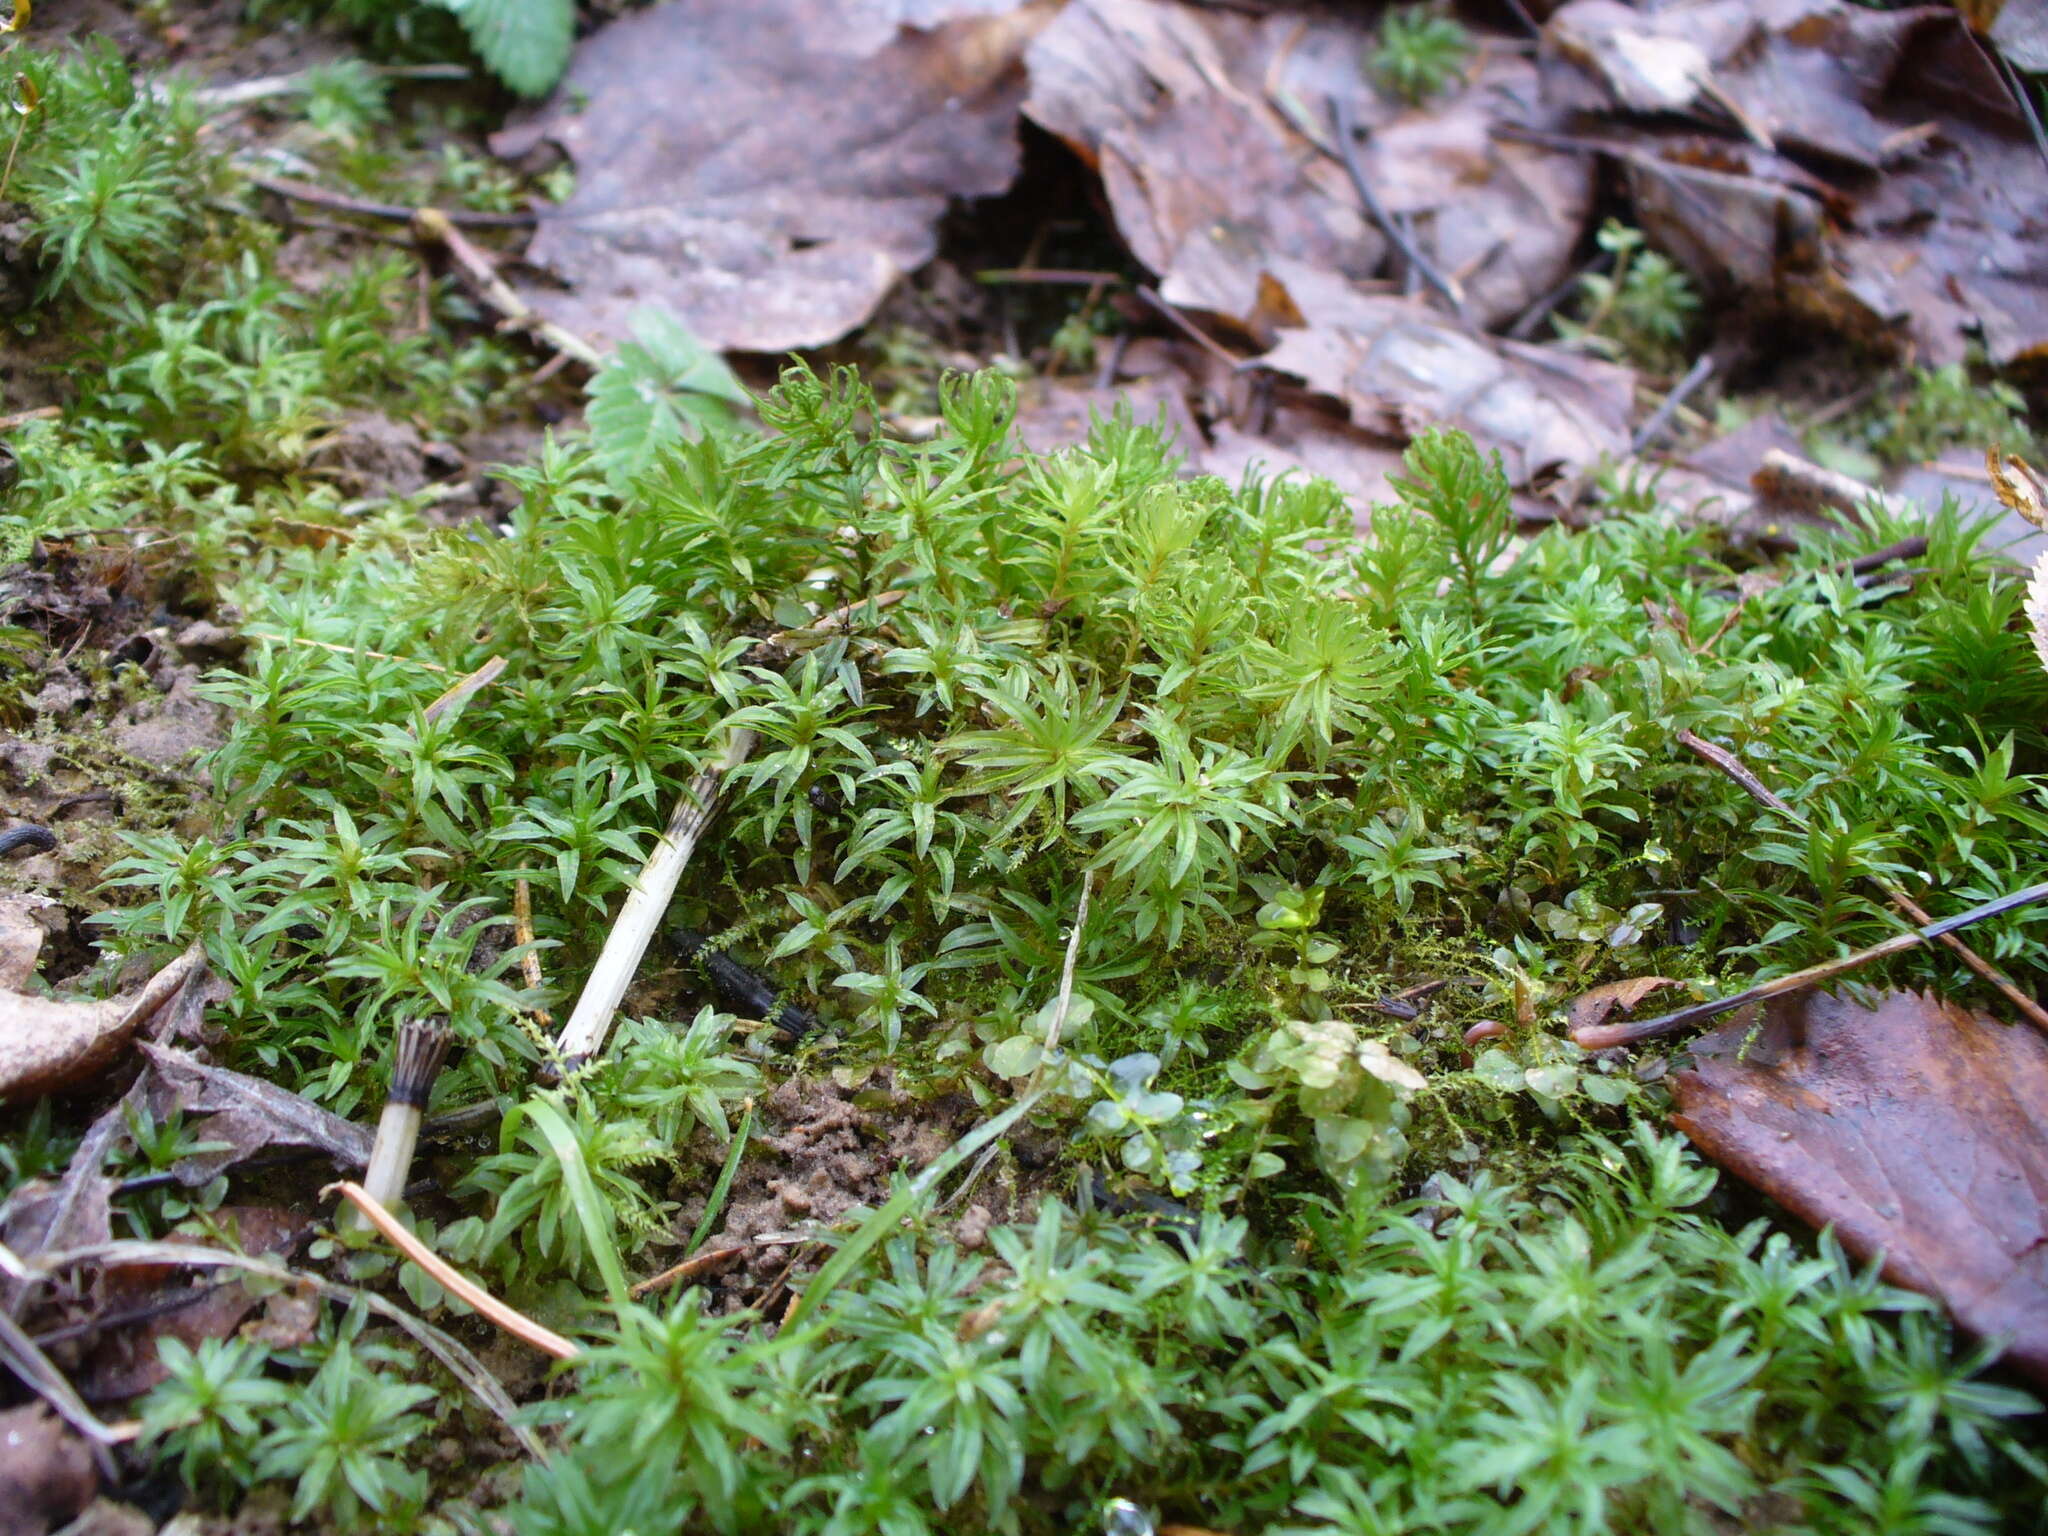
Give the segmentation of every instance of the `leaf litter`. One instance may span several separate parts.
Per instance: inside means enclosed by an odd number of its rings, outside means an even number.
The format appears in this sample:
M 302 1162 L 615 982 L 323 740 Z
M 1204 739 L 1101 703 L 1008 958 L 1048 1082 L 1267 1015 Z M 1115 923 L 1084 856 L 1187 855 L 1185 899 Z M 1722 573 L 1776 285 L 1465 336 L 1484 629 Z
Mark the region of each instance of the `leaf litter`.
M 1867 1006 L 1843 996 L 1811 991 L 1772 1001 L 1759 1019 L 1740 1017 L 1692 1044 L 1696 1067 L 1673 1075 L 1678 1126 L 1706 1155 L 1814 1226 L 1832 1226 L 1850 1254 L 1881 1259 L 1887 1279 L 1940 1299 L 1963 1325 L 1981 1336 L 2011 1339 L 2008 1358 L 2037 1381 L 2048 1382 L 2048 1043 L 2036 1032 L 1930 996 L 1891 991 Z

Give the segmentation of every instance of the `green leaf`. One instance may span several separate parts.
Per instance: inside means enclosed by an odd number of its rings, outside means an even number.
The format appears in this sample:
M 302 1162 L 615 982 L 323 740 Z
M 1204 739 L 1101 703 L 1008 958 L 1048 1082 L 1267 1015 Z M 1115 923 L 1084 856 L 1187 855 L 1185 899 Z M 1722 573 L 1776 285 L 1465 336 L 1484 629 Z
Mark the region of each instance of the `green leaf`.
M 557 1104 L 538 1096 L 521 1107 L 521 1111 L 543 1134 L 560 1165 L 562 1182 L 571 1206 L 616 1308 L 624 1309 L 631 1297 L 615 1241 L 611 1209 L 593 1182 L 574 1128 Z
M 441 0 L 459 18 L 480 58 L 502 82 L 521 95 L 541 96 L 551 89 L 566 68 L 572 47 L 575 15 L 573 0 Z
M 588 416 L 598 462 L 613 484 L 624 484 L 649 469 L 662 449 L 680 440 L 695 439 L 710 429 L 731 426 L 736 407 L 748 404 L 748 396 L 719 354 L 705 347 L 675 319 L 659 309 L 643 308 L 632 319 L 637 341 L 624 343 L 590 382 Z

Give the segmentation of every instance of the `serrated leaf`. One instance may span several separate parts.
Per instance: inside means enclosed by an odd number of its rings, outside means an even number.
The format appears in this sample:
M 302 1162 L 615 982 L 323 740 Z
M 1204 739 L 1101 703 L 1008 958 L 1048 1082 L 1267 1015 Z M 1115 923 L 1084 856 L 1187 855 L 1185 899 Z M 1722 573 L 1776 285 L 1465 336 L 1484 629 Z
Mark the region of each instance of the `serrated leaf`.
M 590 383 L 587 415 L 598 461 L 609 479 L 621 485 L 645 471 L 665 446 L 734 423 L 734 407 L 748 403 L 746 392 L 718 354 L 704 346 L 672 317 L 660 310 L 641 309 L 632 320 L 637 341 L 624 343 Z
M 575 10 L 573 0 L 443 0 L 458 17 L 479 57 L 505 85 L 523 95 L 535 97 L 547 94 L 566 69 L 573 41 Z

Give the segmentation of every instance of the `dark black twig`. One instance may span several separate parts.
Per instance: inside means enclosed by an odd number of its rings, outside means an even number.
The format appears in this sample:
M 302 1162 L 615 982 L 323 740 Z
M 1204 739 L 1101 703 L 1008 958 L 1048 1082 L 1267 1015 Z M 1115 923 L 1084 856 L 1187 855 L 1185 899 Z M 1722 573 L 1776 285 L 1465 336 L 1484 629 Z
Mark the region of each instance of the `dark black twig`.
M 1553 312 L 1580 290 L 1585 278 L 1603 272 L 1613 264 L 1615 258 L 1612 252 L 1604 252 L 1536 300 L 1518 316 L 1505 333 L 1510 339 L 1527 340 Z
M 1671 390 L 1657 409 L 1637 430 L 1631 441 L 1631 452 L 1640 454 L 1661 435 L 1685 400 L 1711 376 L 1717 364 L 1711 352 L 1701 355 Z
M 2048 882 L 2041 882 L 1937 922 L 1903 932 L 1863 950 L 1790 973 L 1733 994 L 1639 1022 L 1587 1027 L 1571 1031 L 1574 1042 L 1588 1051 L 1623 1046 L 1670 1033 L 1750 1004 L 1826 982 L 1877 960 L 1937 940 L 1961 928 L 2048 898 Z
M 12 828 L 0 833 L 0 858 L 10 857 L 23 852 L 51 852 L 59 845 L 56 836 L 46 827 L 30 824 Z
M 707 936 L 686 928 L 671 931 L 671 938 L 684 961 L 694 962 L 704 971 L 721 1000 L 742 1016 L 762 1020 L 792 1038 L 801 1039 L 819 1027 L 814 1013 L 783 999 L 780 990 L 763 977 L 712 946 Z
M 1364 174 L 1357 152 L 1356 141 L 1359 126 L 1347 100 L 1334 95 L 1330 101 L 1340 158 L 1353 185 L 1369 215 L 1413 270 L 1417 272 L 1448 301 L 1461 322 L 1467 319 L 1462 292 L 1454 282 L 1442 275 L 1405 234 L 1380 201 Z

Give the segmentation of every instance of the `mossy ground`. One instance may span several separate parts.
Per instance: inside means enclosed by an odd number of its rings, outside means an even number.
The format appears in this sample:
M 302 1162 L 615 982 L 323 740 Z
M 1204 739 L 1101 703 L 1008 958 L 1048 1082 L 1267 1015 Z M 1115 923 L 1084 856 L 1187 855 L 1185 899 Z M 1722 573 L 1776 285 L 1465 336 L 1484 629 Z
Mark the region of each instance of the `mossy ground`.
M 1754 557 L 1636 497 L 1581 532 L 1517 533 L 1500 473 L 1454 435 L 1430 434 L 1365 540 L 1326 485 L 1180 479 L 1170 447 L 1125 419 L 1059 456 L 1017 454 L 1014 388 L 998 374 L 941 379 L 914 347 L 880 360 L 944 422 L 928 442 L 904 442 L 858 375 L 794 367 L 760 409 L 771 431 L 673 437 L 633 476 L 580 430 L 578 389 L 491 327 L 460 289 L 361 235 L 284 236 L 187 101 L 134 92 L 118 59 L 49 56 L 17 173 L 36 226 L 20 275 L 57 419 L 24 427 L 0 529 L 11 567 L 8 794 L 61 830 L 60 851 L 0 875 L 57 892 L 104 949 L 54 949 L 44 983 L 98 989 L 197 938 L 226 986 L 215 1056 L 360 1119 L 375 1115 L 395 1025 L 433 1015 L 463 1040 L 434 1107 L 493 1105 L 504 1131 L 434 1143 L 410 1215 L 438 1247 L 594 1351 L 548 1380 L 413 1270 L 328 1238 L 299 1262 L 361 1281 L 492 1354 L 554 1454 L 522 1470 L 496 1422 L 456 1393 L 410 1391 L 423 1359 L 359 1310 L 330 1312 L 308 1338 L 172 1349 L 127 1469 L 208 1510 L 283 1493 L 311 1524 L 469 1531 L 1074 1529 L 1118 1498 L 1219 1530 L 2019 1530 L 2048 1489 L 2034 1407 L 1926 1308 L 1812 1239 L 1750 1215 L 1668 1136 L 1658 1057 L 1590 1058 L 1561 1038 L 1564 1004 L 1597 981 L 1661 973 L 1702 994 L 1891 933 L 1873 873 L 1953 907 L 2025 883 L 2042 836 L 2048 687 L 2017 624 L 2018 590 L 1967 517 L 1945 512 L 1912 579 L 1858 585 L 1840 567 L 1903 529 L 1848 518 L 1759 581 Z M 533 1084 L 550 1038 L 676 792 L 736 725 L 759 734 L 674 908 L 824 1015 L 824 1034 L 793 1048 L 714 1010 L 702 975 L 655 952 L 605 1062 L 549 1093 Z M 348 70 L 259 120 L 355 192 L 506 205 L 519 190 L 467 148 L 482 117 L 458 95 L 371 92 Z M 420 479 L 368 488 L 327 454 L 342 423 L 368 415 L 410 430 Z M 1672 743 L 1680 725 L 1740 748 L 1799 813 L 1774 821 Z M 627 1303 L 619 1282 L 664 1268 L 704 1222 L 742 1257 L 681 1295 Z M 1034 1093 L 987 1166 L 911 1203 L 901 1180 Z M 121 1199 L 133 1230 L 214 1235 L 226 1185 Z M 102 1096 L 11 1127 L 11 1172 L 49 1172 Z M 133 161 L 97 214 L 65 195 L 58 169 L 98 144 Z M 185 700 L 211 737 L 205 757 L 140 758 L 134 734 Z M 2047 959 L 2038 920 L 2017 913 L 1977 940 L 2025 982 Z M 1968 995 L 1968 973 L 1924 951 L 1885 975 Z M 121 1150 L 123 1172 L 174 1160 L 190 1135 L 178 1127 Z M 457 711 L 426 706 L 494 655 L 507 669 Z M 533 894 L 537 986 L 509 922 L 519 882 Z M 763 634 L 803 635 L 786 670 L 740 664 Z M 309 1202 L 317 1182 L 269 1173 L 231 1193 Z M 1085 892 L 1070 1004 L 1055 1003 Z M 1382 1000 L 1442 981 L 1409 1018 Z M 852 607 L 843 632 L 803 634 L 822 612 Z M 493 470 L 472 444 L 529 447 Z

